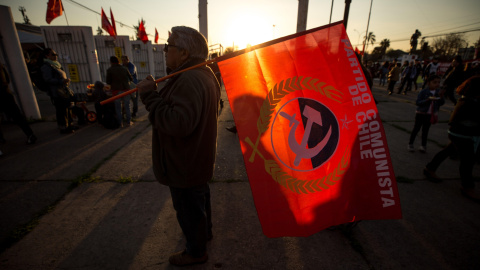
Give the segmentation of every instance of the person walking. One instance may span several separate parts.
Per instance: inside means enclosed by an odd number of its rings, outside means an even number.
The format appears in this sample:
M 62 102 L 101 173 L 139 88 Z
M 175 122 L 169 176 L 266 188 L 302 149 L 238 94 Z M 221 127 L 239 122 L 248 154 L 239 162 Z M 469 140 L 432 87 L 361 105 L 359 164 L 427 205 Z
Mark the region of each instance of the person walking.
M 153 76 L 149 76 L 137 85 L 141 100 L 148 112 L 148 118 L 152 125 L 152 152 L 153 168 L 156 178 L 160 183 L 169 187 L 178 222 L 186 238 L 186 248 L 169 256 L 170 264 L 180 266 L 206 262 L 208 258 L 206 247 L 207 241 L 213 237 L 212 232 L 210 190 L 208 183 L 213 175 L 216 151 L 218 109 L 220 98 L 220 86 L 211 69 L 204 65 L 171 77 L 163 88 L 157 92 Z M 208 57 L 208 45 L 204 36 L 195 29 L 184 26 L 173 27 L 164 50 L 166 54 L 166 64 L 173 72 L 204 63 Z
M 407 91 L 411 91 L 412 84 L 413 80 L 415 77 L 416 73 L 416 69 L 413 62 L 411 60 L 410 62 L 406 61 L 408 65 L 403 70 L 401 74 L 401 80 L 402 82 L 398 90 L 399 95 L 402 91 L 405 85 L 406 85 L 406 89 L 403 93 L 405 96 Z
M 414 148 L 414 142 L 418 133 L 422 128 L 421 145 L 419 148 L 419 152 L 426 152 L 426 148 L 428 136 L 429 129 L 431 125 L 437 123 L 437 116 L 439 109 L 445 102 L 442 94 L 439 89 L 441 80 L 440 76 L 433 75 L 428 77 L 427 87 L 420 92 L 417 97 L 416 104 L 417 105 L 415 119 L 414 127 L 411 133 L 408 146 L 408 150 L 411 152 L 415 151 Z
M 453 60 L 450 67 L 447 70 L 444 77 L 445 78 L 444 83 L 444 87 L 445 95 L 455 106 L 457 102 L 455 96 L 455 91 L 458 86 L 464 81 L 464 70 L 463 61 L 461 56 L 457 55 Z
M 457 88 L 457 93 L 461 96 L 457 103 L 449 121 L 449 128 L 448 135 L 450 142 L 444 149 L 437 153 L 434 157 L 426 166 L 423 171 L 425 175 L 430 180 L 434 182 L 441 182 L 435 173 L 442 162 L 449 156 L 457 151 L 459 156 L 460 162 L 459 169 L 461 180 L 461 191 L 462 195 L 468 198 L 480 203 L 480 195 L 474 191 L 475 185 L 472 173 L 475 162 L 475 153 L 479 150 L 480 140 L 480 76 L 476 75 L 468 79 Z
M 389 70 L 388 71 L 389 62 L 387 61 L 380 67 L 379 71 L 380 75 L 379 86 L 385 86 L 386 82 L 386 80 Z
M 0 63 L 0 112 L 4 112 L 8 118 L 11 118 L 22 130 L 27 137 L 26 144 L 34 144 L 37 139 L 29 125 L 25 117 L 16 103 L 13 95 L 10 89 L 9 90 L 10 79 L 9 75 L 4 65 Z M 0 126 L 0 143 L 6 143 L 3 133 Z
M 72 90 L 68 87 L 70 80 L 66 75 L 66 73 L 63 69 L 62 65 L 57 61 L 58 57 L 57 53 L 52 48 L 46 48 L 44 51 L 43 63 L 41 67 L 41 71 L 43 79 L 48 86 L 49 93 L 55 107 L 57 124 L 61 134 L 73 133 L 73 131 L 79 128 L 73 125 L 72 113 L 72 109 L 74 105 L 74 95 Z
M 106 83 L 110 85 L 113 95 L 117 95 L 121 94 L 130 89 L 129 82 L 133 80 L 132 76 L 127 69 L 127 68 L 119 64 L 119 59 L 115 56 L 111 56 L 110 59 L 111 67 L 107 69 L 106 79 Z M 115 107 L 118 126 L 122 127 L 123 118 L 122 109 L 122 101 L 123 103 L 126 116 L 124 127 L 128 127 L 134 123 L 131 122 L 130 99 L 130 95 L 127 95 L 114 101 Z
M 393 93 L 396 82 L 400 79 L 401 69 L 401 64 L 399 63 L 397 63 L 390 71 L 388 75 L 388 94 L 390 95 Z
M 131 62 L 129 60 L 128 56 L 124 55 L 120 58 L 122 58 L 122 63 L 124 67 L 126 67 L 132 76 L 133 80 L 132 81 L 135 86 L 138 82 L 137 75 L 137 69 L 135 65 Z M 138 112 L 138 95 L 139 94 L 136 93 L 132 94 L 132 103 L 133 105 L 131 117 L 134 118 L 136 117 L 136 113 Z M 135 87 L 131 86 L 130 88 L 131 90 Z
M 425 88 L 427 84 L 428 78 L 431 74 L 436 75 L 437 73 L 438 67 L 439 69 L 438 57 L 434 57 L 432 62 L 428 64 L 427 65 L 423 73 L 424 75 L 424 84 L 422 85 L 422 89 L 424 89 Z
M 415 88 L 415 92 L 419 91 L 418 90 L 418 85 L 417 81 L 420 76 L 422 75 L 423 69 L 421 64 L 419 60 L 417 58 L 414 65 L 416 71 L 415 76 L 412 81 Z

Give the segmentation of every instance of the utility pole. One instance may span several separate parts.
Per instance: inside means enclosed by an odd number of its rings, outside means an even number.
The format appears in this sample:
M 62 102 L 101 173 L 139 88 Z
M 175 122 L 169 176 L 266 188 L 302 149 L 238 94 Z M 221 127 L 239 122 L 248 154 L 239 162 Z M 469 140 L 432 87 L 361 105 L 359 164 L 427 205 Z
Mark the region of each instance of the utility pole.
M 352 1 L 353 0 L 345 0 L 345 6 L 344 17 L 343 21 L 345 29 L 347 29 L 347 26 L 349 14 L 350 5 Z
M 297 33 L 300 32 L 305 31 L 306 29 L 307 22 L 308 6 L 308 0 L 299 0 L 298 12 L 297 23 Z
M 334 0 L 332 0 L 331 9 L 330 17 L 329 24 L 331 23 L 332 15 L 333 10 Z
M 371 0 L 371 2 L 369 14 L 367 25 L 367 28 L 365 37 L 363 46 L 362 55 L 362 61 L 364 56 L 365 50 L 365 46 L 367 42 L 369 26 L 371 12 L 373 1 L 374 0 Z
M 199 0 L 199 16 L 198 14 L 199 20 L 199 32 L 202 33 L 207 40 L 208 42 L 208 23 L 207 4 L 207 0 Z

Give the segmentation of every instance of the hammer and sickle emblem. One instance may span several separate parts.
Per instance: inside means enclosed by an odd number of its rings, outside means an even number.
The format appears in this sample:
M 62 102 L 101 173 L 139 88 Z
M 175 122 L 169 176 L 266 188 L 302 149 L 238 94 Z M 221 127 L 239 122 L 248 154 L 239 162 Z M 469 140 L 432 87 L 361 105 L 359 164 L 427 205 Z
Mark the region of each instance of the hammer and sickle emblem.
M 314 109 L 306 105 L 303 111 L 303 114 L 308 120 L 306 124 L 305 131 L 301 142 L 299 144 L 295 137 L 295 133 L 297 128 L 299 124 L 299 121 L 295 119 L 296 114 L 290 115 L 285 112 L 280 112 L 281 116 L 290 121 L 290 125 L 291 129 L 289 134 L 288 141 L 290 149 L 296 154 L 294 162 L 295 167 L 296 165 L 297 167 L 302 159 L 309 159 L 317 155 L 325 146 L 329 140 L 332 133 L 331 125 L 325 137 L 316 146 L 312 148 L 308 148 L 307 144 L 309 139 L 313 123 L 315 123 L 322 126 L 322 120 L 321 113 Z

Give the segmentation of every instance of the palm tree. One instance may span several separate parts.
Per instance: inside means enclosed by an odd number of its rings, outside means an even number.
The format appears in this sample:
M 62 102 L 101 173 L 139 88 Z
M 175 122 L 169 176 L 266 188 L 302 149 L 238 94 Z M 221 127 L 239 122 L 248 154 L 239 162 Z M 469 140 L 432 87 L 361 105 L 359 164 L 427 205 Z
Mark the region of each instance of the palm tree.
M 368 44 L 369 43 L 371 43 L 371 45 L 375 44 L 376 40 L 376 38 L 375 34 L 372 33 L 374 32 L 369 32 L 367 36 L 364 36 L 365 51 L 367 50 Z
M 381 56 L 383 57 L 385 55 L 386 51 L 390 46 L 390 41 L 389 39 L 385 39 L 380 42 L 381 50 Z

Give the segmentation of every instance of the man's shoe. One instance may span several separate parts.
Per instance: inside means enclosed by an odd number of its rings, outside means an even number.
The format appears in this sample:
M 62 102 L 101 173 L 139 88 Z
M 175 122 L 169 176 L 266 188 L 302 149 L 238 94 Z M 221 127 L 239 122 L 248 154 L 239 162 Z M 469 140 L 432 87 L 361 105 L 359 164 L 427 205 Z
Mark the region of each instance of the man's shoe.
M 425 153 L 426 151 L 426 147 L 424 146 L 420 146 L 419 149 L 420 152 Z
M 426 176 L 429 181 L 436 183 L 438 183 L 442 181 L 436 174 L 435 171 L 433 171 L 425 167 L 423 170 L 423 174 Z
M 412 152 L 416 151 L 414 149 L 414 146 L 411 144 L 409 144 L 407 148 L 408 150 L 408 151 Z
M 37 138 L 34 134 L 33 134 L 29 136 L 26 143 L 27 145 L 34 144 L 36 142 Z
M 186 250 L 181 251 L 173 254 L 169 257 L 169 263 L 173 265 L 179 266 L 183 266 L 195 264 L 200 264 L 204 263 L 208 260 L 208 256 L 206 253 L 201 257 L 196 258 L 186 253 Z

